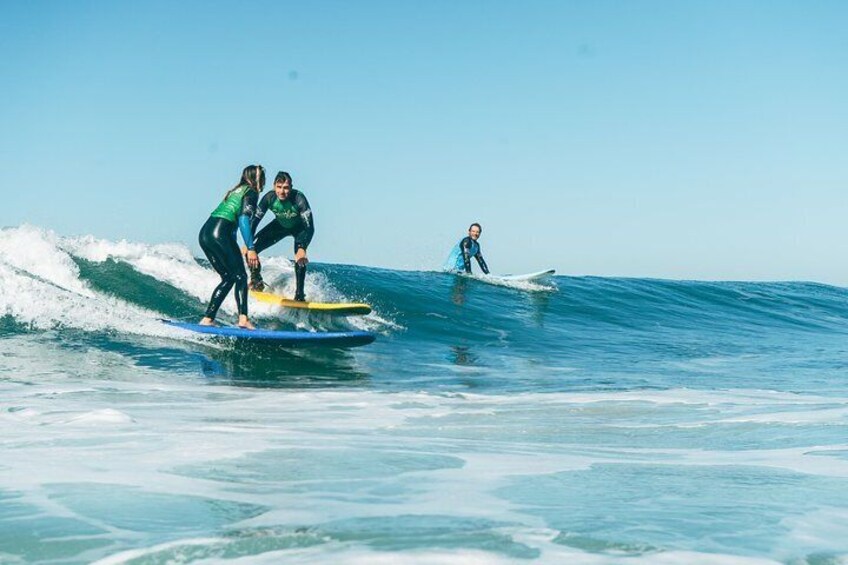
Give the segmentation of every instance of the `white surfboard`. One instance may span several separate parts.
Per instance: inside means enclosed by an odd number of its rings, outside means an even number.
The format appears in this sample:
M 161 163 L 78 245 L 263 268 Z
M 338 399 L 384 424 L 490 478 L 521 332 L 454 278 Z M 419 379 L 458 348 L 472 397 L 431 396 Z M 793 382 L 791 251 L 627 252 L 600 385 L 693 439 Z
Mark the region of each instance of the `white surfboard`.
M 512 275 L 513 274 L 501 275 L 488 275 L 494 278 L 507 281 L 536 281 L 545 279 L 555 274 L 555 269 L 551 269 L 532 273 Z

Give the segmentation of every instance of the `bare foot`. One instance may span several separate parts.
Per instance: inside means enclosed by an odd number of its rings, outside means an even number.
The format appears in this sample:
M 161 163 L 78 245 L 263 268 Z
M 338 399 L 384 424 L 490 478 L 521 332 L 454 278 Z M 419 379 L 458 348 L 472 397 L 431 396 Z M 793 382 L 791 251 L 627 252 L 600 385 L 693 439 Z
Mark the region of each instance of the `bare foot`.
M 215 326 L 214 319 L 207 317 L 203 317 L 199 323 L 199 325 L 204 326 Z
M 238 321 L 238 327 L 251 330 L 255 330 L 255 326 L 248 320 L 247 316 L 241 316 L 240 314 Z

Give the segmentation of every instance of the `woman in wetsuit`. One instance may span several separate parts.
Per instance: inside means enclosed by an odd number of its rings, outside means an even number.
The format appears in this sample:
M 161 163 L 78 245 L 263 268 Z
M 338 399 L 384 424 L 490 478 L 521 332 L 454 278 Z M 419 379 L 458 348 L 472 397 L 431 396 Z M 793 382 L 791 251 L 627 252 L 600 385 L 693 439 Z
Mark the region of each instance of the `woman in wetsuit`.
M 238 314 L 238 327 L 255 329 L 248 319 L 247 294 L 247 277 L 237 240 L 236 231 L 240 232 L 243 240 L 247 246 L 246 258 L 250 267 L 258 266 L 259 262 L 253 243 L 253 228 L 252 221 L 256 208 L 258 197 L 265 184 L 265 171 L 260 165 L 250 165 L 244 169 L 238 183 L 226 193 L 222 201 L 211 214 L 199 232 L 199 243 L 211 265 L 221 277 L 221 281 L 213 292 L 204 317 L 200 322 L 201 325 L 212 325 L 223 300 L 234 285 Z
M 293 236 L 294 240 L 296 290 L 294 300 L 305 301 L 304 286 L 308 260 L 306 250 L 314 235 L 314 220 L 310 206 L 302 192 L 294 189 L 291 175 L 283 170 L 276 174 L 274 182 L 274 192 L 269 192 L 262 198 L 254 215 L 252 226 L 254 230 L 269 209 L 276 218 L 255 235 L 255 252 L 259 253 L 288 236 Z M 261 266 L 251 266 L 251 273 L 250 289 L 263 290 L 265 286 L 261 276 Z

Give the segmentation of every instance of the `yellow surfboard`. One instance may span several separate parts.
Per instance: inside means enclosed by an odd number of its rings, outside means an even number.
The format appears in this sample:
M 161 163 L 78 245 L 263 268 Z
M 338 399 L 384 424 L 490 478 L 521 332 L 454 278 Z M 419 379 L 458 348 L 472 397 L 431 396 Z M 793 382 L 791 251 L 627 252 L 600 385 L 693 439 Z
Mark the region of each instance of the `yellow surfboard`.
M 364 315 L 370 313 L 372 309 L 369 305 L 360 303 L 326 303 L 303 301 L 297 301 L 282 297 L 271 293 L 250 290 L 250 295 L 259 301 L 262 302 L 282 307 L 334 315 L 344 316 L 355 315 Z

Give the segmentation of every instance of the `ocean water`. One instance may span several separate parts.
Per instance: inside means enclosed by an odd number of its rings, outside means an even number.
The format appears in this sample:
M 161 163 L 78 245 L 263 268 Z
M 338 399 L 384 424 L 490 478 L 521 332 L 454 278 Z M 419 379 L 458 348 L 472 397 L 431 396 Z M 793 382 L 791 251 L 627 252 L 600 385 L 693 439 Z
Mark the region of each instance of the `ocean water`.
M 248 348 L 185 333 L 159 323 L 159 318 L 198 319 L 218 278 L 184 246 L 63 237 L 34 225 L 0 229 L 0 563 L 220 563 L 575 563 L 848 564 L 848 290 L 807 282 L 758 283 L 679 281 L 557 276 L 547 285 L 500 285 L 436 272 L 404 272 L 346 265 L 312 264 L 306 291 L 311 300 L 367 301 L 375 308 L 369 317 L 342 319 L 290 314 L 252 302 L 252 318 L 263 326 L 297 329 L 366 329 L 380 334 L 375 344 L 353 350 Z M 283 258 L 266 260 L 267 279 L 291 294 L 292 267 Z M 220 317 L 235 317 L 231 297 Z

